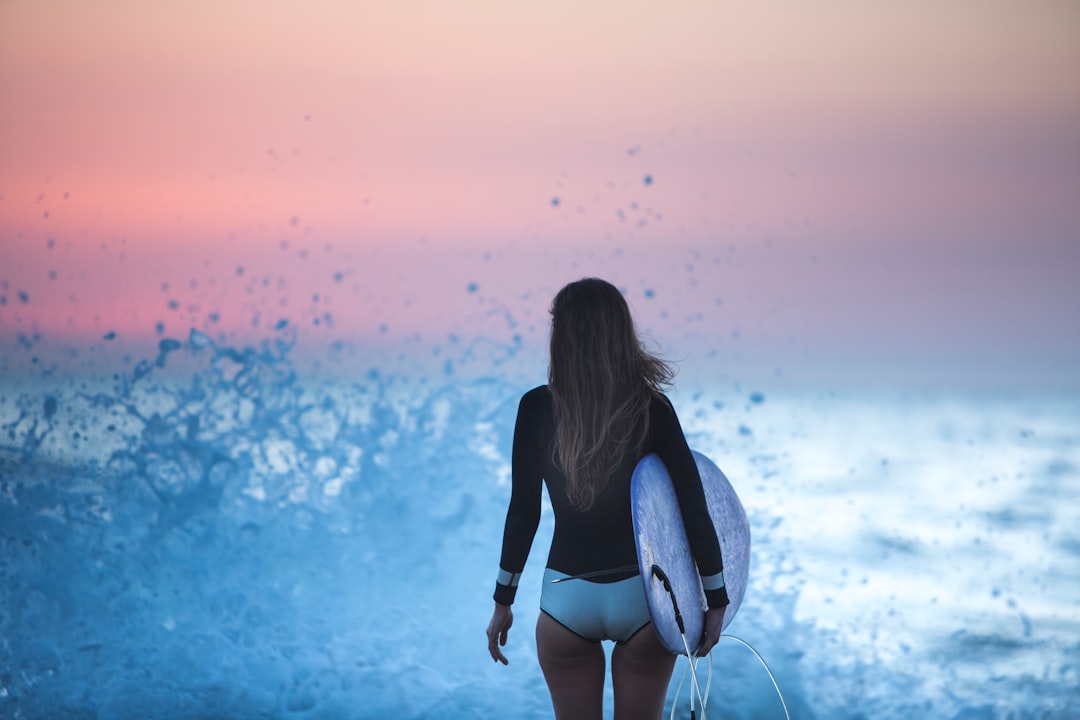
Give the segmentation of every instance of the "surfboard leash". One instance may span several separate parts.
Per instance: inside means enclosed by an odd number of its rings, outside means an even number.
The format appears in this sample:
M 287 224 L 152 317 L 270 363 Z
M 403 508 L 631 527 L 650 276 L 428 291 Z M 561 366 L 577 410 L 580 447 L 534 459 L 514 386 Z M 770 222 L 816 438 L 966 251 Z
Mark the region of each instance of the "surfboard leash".
M 696 716 L 694 701 L 696 694 L 701 705 L 702 715 L 702 720 L 705 720 L 705 699 L 702 695 L 699 681 L 697 677 L 695 658 L 694 654 L 690 651 L 686 638 L 684 621 L 680 611 L 674 591 L 669 578 L 662 568 L 654 563 L 651 568 L 652 575 L 661 581 L 672 602 L 675 619 L 686 654 L 690 661 L 688 665 L 689 671 L 692 678 L 692 684 L 690 698 L 690 720 L 695 720 Z M 675 697 L 681 692 L 682 685 L 685 680 L 685 671 Z M 707 685 L 711 686 L 711 655 L 710 657 L 710 673 Z M 675 703 L 672 707 L 672 719 L 674 716 Z M 709 694 L 707 689 L 705 695 Z
M 713 669 L 711 650 L 708 655 L 709 663 L 709 670 L 704 694 L 702 694 L 696 668 L 698 657 L 690 651 L 686 638 L 684 622 L 670 581 L 664 570 L 654 563 L 651 569 L 653 575 L 661 581 L 671 600 L 676 621 L 688 660 L 687 670 L 683 674 L 675 695 L 676 699 L 680 695 L 688 672 L 691 677 L 690 712 L 690 720 L 696 720 L 694 700 L 696 695 L 700 704 L 702 720 L 706 720 L 706 707 L 711 688 Z M 782 704 L 786 720 L 791 720 L 788 707 L 773 673 L 760 653 L 746 641 L 736 636 L 722 633 L 719 638 L 729 638 L 738 642 L 750 650 L 762 665 L 770 679 Z M 675 705 L 673 701 L 670 718 L 674 720 Z
M 766 671 L 774 687 L 780 700 L 787 720 L 792 720 L 784 698 L 776 680 L 771 670 L 763 658 L 757 650 L 746 641 L 736 636 L 728 634 L 721 634 L 719 638 L 729 638 L 740 643 L 752 652 L 762 665 Z M 710 655 L 710 673 L 711 671 L 711 653 Z
M 696 688 L 702 713 L 701 719 L 706 720 L 705 712 L 707 701 L 710 695 L 713 670 L 711 651 L 708 655 L 709 665 L 706 686 L 702 696 L 696 673 L 696 664 L 701 658 L 688 653 L 688 667 L 684 670 L 675 694 L 676 699 L 680 695 L 688 674 L 692 676 L 691 705 L 691 720 L 695 718 L 693 706 L 693 693 Z M 784 711 L 786 720 L 792 720 L 785 699 L 771 670 L 761 654 L 751 645 L 740 637 L 728 634 L 720 634 L 721 639 L 727 638 L 738 642 L 751 651 L 764 668 L 774 687 Z M 676 704 L 673 702 L 670 716 L 671 720 L 674 720 Z
M 696 674 L 696 662 L 701 659 L 691 655 L 687 656 L 689 661 L 687 667 L 683 672 L 675 694 L 676 701 L 681 694 L 687 675 L 692 675 L 691 702 L 691 720 L 695 719 L 695 712 L 693 706 L 694 693 L 696 689 L 702 712 L 702 720 L 706 720 L 705 710 L 711 686 L 713 666 L 711 654 L 709 654 L 709 671 L 704 695 L 701 693 Z M 674 720 L 677 703 L 673 701 L 670 714 L 670 720 Z

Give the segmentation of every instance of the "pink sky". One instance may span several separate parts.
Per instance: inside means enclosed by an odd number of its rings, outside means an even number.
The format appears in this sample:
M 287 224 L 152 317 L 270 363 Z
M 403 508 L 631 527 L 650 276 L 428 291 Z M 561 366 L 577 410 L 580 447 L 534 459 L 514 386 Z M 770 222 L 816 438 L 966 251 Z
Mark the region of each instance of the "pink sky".
M 364 338 L 380 332 L 543 335 L 547 300 L 560 284 L 584 274 L 602 274 L 624 286 L 649 329 L 671 343 L 738 337 L 739 354 L 829 359 L 853 353 L 980 356 L 1005 352 L 1060 363 L 1080 360 L 1080 100 L 1080 8 L 1073 3 L 816 2 L 812 3 L 188 2 L 5 0 L 0 7 L 0 348 L 21 332 L 75 338 L 152 335 L 159 320 L 172 335 L 193 326 L 240 333 L 285 317 L 315 337 Z M 516 326 L 491 321 L 510 313 Z

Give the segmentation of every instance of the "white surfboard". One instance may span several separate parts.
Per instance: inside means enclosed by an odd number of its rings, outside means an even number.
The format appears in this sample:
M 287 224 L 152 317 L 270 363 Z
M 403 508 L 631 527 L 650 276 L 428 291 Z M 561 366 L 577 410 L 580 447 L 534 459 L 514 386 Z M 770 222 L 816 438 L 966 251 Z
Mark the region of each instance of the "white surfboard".
M 649 454 L 639 462 L 631 479 L 631 498 L 639 564 L 654 628 L 666 648 L 674 654 L 686 654 L 675 615 L 672 592 L 682 617 L 688 646 L 693 653 L 699 645 L 704 630 L 705 599 L 699 575 L 691 553 L 678 503 L 667 468 L 657 454 Z M 693 451 L 709 511 L 719 539 L 724 565 L 724 578 L 730 602 L 724 617 L 723 628 L 727 627 L 736 615 L 745 593 L 749 570 L 750 534 L 745 510 L 729 481 L 714 463 L 701 453 Z M 671 594 L 653 571 L 655 564 L 671 582 Z

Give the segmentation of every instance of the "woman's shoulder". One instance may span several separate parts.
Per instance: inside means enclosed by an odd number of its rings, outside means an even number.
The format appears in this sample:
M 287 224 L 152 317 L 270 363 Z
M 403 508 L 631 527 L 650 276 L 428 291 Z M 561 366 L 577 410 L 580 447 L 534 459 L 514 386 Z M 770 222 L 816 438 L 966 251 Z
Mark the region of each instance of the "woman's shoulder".
M 674 406 L 668 396 L 662 392 L 658 391 L 653 391 L 651 394 L 650 410 L 654 412 L 674 412 Z
M 518 416 L 519 422 L 533 423 L 541 427 L 552 415 L 553 411 L 551 394 L 548 386 L 543 385 L 534 388 L 523 394 L 518 404 Z
M 551 392 L 549 387 L 546 383 L 533 388 L 523 394 L 523 398 L 530 398 L 543 397 L 550 398 Z
M 520 400 L 520 406 L 523 408 L 537 408 L 550 407 L 552 400 L 550 388 L 546 384 L 535 387 L 523 394 Z

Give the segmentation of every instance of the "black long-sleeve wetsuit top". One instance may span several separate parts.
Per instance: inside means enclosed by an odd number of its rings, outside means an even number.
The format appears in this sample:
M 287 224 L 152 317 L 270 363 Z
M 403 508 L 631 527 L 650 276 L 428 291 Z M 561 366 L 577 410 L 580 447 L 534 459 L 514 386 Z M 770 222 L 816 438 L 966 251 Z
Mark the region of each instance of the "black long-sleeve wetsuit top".
M 499 576 L 494 597 L 497 603 L 511 605 L 540 520 L 542 482 L 546 482 L 555 517 L 555 528 L 546 567 L 573 576 L 638 565 L 631 510 L 630 483 L 636 464 L 644 455 L 655 452 L 663 461 L 671 477 L 686 529 L 690 547 L 703 580 L 708 607 L 723 607 L 729 603 L 722 577 L 723 564 L 719 542 L 707 509 L 699 473 L 671 402 L 665 397 L 657 397 L 650 404 L 648 434 L 638 454 L 628 453 L 592 506 L 585 512 L 574 507 L 567 496 L 567 479 L 553 459 L 555 425 L 552 394 L 545 384 L 526 393 L 519 404 L 512 449 L 512 492 L 504 530 Z M 597 582 L 611 582 L 635 575 L 633 570 L 590 578 Z

